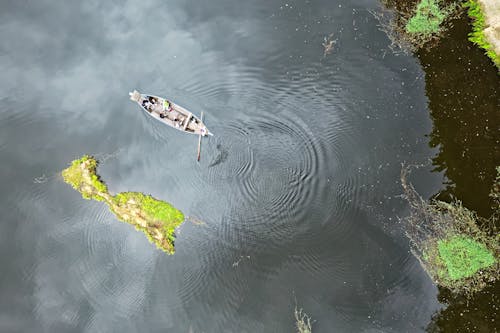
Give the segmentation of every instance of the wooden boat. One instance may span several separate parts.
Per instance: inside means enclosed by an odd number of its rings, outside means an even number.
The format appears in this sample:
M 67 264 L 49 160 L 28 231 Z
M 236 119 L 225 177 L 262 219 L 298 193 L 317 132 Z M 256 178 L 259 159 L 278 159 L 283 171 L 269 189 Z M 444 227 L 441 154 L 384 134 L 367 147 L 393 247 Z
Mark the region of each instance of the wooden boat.
M 139 93 L 136 89 L 135 91 L 129 93 L 131 100 L 137 102 L 141 108 L 149 115 L 161 122 L 183 132 L 203 136 L 212 135 L 203 123 L 202 120 L 184 108 L 166 99 L 157 96 L 144 94 Z

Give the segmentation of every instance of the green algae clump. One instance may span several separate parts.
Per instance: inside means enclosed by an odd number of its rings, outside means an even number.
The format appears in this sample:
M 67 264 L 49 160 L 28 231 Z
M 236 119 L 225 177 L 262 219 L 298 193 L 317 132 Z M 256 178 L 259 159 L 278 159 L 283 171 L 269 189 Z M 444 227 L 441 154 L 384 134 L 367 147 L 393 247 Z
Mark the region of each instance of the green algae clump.
M 70 167 L 62 171 L 62 175 L 65 182 L 69 184 L 76 190 L 80 192 L 85 199 L 92 199 L 100 201 L 104 201 L 104 197 L 100 193 L 108 193 L 107 187 L 96 174 L 97 161 L 88 155 L 86 155 L 81 158 L 72 162 Z
M 108 188 L 96 173 L 98 161 L 87 154 L 81 158 L 72 162 L 68 168 L 62 171 L 62 176 L 65 182 L 69 184 L 76 190 L 80 192 L 85 199 L 91 199 L 99 201 L 104 201 L 119 220 L 133 225 L 136 229 L 145 233 L 149 240 L 166 253 L 171 254 L 175 252 L 174 244 L 175 238 L 175 230 L 184 220 L 184 215 L 169 203 L 155 199 L 152 196 L 137 192 L 125 192 L 112 195 L 108 192 Z
M 405 28 L 407 33 L 422 34 L 429 34 L 436 33 L 440 32 L 440 26 L 443 21 L 447 16 L 447 12 L 441 9 L 437 1 L 433 0 L 422 0 L 417 6 L 416 11 L 414 16 L 409 19 L 407 23 Z
M 403 168 L 401 178 L 404 191 L 410 205 L 410 214 L 406 219 L 407 228 L 406 233 L 409 238 L 412 252 L 420 262 L 423 268 L 438 285 L 446 288 L 455 293 L 462 293 L 469 295 L 479 291 L 500 278 L 500 235 L 495 227 L 496 217 L 500 207 L 495 207 L 496 213 L 489 219 L 480 218 L 474 212 L 467 209 L 458 201 L 448 203 L 437 200 L 425 202 L 406 179 L 409 168 Z M 498 177 L 493 187 L 491 198 L 495 199 L 499 185 L 500 177 Z
M 404 51 L 416 51 L 423 48 L 428 49 L 436 45 L 451 25 L 453 20 L 459 17 L 460 11 L 459 3 L 463 0 L 413 0 L 409 1 L 389 0 L 381 0 L 382 4 L 394 12 L 390 16 L 383 11 L 371 13 L 379 20 L 381 30 L 386 33 L 391 41 L 391 47 L 395 46 Z
M 446 267 L 449 278 L 453 280 L 470 277 L 480 270 L 491 266 L 495 263 L 495 259 L 492 253 L 487 249 L 485 245 L 478 242 L 471 238 L 464 236 L 452 236 L 454 237 L 438 241 L 438 248 L 439 254 Z
M 479 272 L 492 267 L 496 264 L 496 260 L 492 251 L 482 242 L 466 235 L 460 234 L 456 234 L 440 239 L 435 239 L 427 244 L 423 256 L 425 262 L 434 268 L 429 268 L 437 277 L 441 284 L 448 285 L 452 285 L 457 281 L 472 277 Z

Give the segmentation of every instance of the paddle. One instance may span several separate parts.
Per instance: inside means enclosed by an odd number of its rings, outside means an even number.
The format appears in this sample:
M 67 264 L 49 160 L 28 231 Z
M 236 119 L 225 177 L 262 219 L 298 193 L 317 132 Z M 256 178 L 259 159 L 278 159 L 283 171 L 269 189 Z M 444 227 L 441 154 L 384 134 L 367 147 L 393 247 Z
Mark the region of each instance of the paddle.
M 197 161 L 199 162 L 200 160 L 201 146 L 201 142 L 202 136 L 200 133 L 199 137 L 198 146 Z M 201 121 L 203 124 L 203 110 L 201 113 Z

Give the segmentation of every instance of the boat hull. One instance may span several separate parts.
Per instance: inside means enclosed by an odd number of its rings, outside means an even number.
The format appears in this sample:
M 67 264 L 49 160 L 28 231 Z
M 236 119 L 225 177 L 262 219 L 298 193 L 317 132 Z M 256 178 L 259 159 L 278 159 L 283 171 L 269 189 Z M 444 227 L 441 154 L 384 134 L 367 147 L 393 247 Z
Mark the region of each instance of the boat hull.
M 131 100 L 135 101 L 144 112 L 158 121 L 182 132 L 202 136 L 213 135 L 208 130 L 200 118 L 199 118 L 181 106 L 161 97 L 153 95 L 143 94 L 136 91 L 129 93 Z

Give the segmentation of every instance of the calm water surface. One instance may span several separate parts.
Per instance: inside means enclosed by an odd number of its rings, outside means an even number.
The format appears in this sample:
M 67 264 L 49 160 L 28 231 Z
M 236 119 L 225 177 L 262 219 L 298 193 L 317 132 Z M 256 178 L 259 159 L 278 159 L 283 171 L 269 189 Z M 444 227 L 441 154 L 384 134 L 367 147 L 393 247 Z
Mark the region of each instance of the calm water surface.
M 408 214 L 399 183 L 400 162 L 426 163 L 435 154 L 426 137 L 432 128 L 425 92 L 424 74 L 415 57 L 393 53 L 369 10 L 378 7 L 378 1 L 166 1 L 144 0 L 103 5 L 100 1 L 55 4 L 49 1 L 4 1 L 0 15 L 0 167 L 2 219 L 0 225 L 0 332 L 291 332 L 294 328 L 293 310 L 296 303 L 315 319 L 314 332 L 422 332 L 442 305 L 437 301 L 437 290 L 410 253 L 397 218 Z M 72 160 L 87 152 L 103 160 L 98 170 L 113 192 L 130 190 L 145 192 L 174 204 L 188 215 L 203 221 L 201 226 L 187 221 L 179 230 L 174 257 L 156 250 L 139 231 L 117 221 L 102 203 L 85 200 L 56 176 Z M 156 123 L 128 100 L 127 92 L 134 89 L 168 97 L 199 115 L 204 110 L 206 123 L 215 136 L 203 142 L 201 163 L 196 163 L 196 139 Z M 441 175 L 419 172 L 413 178 L 425 197 L 441 189 Z M 332 54 L 323 56 L 322 39 L 332 33 L 336 43 Z

